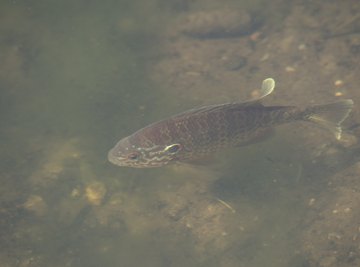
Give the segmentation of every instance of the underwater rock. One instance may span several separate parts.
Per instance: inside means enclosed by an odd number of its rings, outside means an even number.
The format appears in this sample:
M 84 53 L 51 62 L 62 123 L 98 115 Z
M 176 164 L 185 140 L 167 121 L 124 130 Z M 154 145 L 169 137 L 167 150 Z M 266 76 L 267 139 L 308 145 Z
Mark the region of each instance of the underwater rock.
M 87 185 L 85 189 L 85 195 L 88 202 L 92 205 L 98 206 L 99 205 L 102 203 L 103 199 L 105 196 L 107 191 L 105 186 L 103 183 L 95 181 L 90 184 Z
M 25 203 L 23 205 L 25 209 L 32 212 L 38 216 L 41 216 L 45 214 L 47 210 L 47 205 L 41 196 L 36 195 L 32 195 L 30 196 L 29 196 Z

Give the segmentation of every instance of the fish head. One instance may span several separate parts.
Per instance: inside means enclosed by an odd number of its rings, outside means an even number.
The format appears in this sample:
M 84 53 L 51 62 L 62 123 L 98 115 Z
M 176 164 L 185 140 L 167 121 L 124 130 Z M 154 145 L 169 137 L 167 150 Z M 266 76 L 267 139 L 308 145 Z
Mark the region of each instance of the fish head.
M 142 144 L 132 143 L 129 137 L 125 137 L 127 138 L 122 139 L 109 151 L 108 156 L 108 160 L 112 163 L 119 166 L 123 166 L 137 168 L 143 168 L 160 167 L 168 164 L 177 160 L 178 153 L 182 150 L 182 145 L 177 143 L 165 145 L 149 144 Z

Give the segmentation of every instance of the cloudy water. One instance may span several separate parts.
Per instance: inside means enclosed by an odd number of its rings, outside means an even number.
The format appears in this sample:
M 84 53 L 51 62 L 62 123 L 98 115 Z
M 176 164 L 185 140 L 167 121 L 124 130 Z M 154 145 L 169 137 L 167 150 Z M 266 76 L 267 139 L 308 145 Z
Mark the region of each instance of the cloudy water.
M 356 178 L 359 172 L 357 141 L 357 107 L 359 76 L 359 21 L 360 5 L 356 3 L 339 4 L 322 1 L 310 6 L 300 1 L 294 4 L 279 0 L 275 8 L 264 1 L 209 1 L 199 0 L 103 1 L 81 1 L 1 1 L 0 9 L 0 266 L 245 266 L 250 267 L 359 266 L 358 233 L 360 185 Z M 350 98 L 355 102 L 354 110 L 344 124 L 346 130 L 342 140 L 337 141 L 330 132 L 306 123 L 297 122 L 278 127 L 259 143 L 220 152 L 200 162 L 149 169 L 135 169 L 116 166 L 107 161 L 107 152 L 118 140 L 151 123 L 190 108 L 210 103 L 245 100 L 255 96 L 263 79 L 273 77 L 277 83 L 274 93 L 264 100 L 264 105 L 287 105 L 306 106 Z

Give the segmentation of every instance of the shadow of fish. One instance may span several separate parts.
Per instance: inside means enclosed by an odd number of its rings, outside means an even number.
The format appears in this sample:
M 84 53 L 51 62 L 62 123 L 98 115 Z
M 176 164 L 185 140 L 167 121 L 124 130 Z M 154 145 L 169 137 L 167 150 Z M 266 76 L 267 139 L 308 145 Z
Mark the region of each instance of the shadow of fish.
M 218 105 L 212 105 L 190 110 L 161 121 L 152 124 L 139 130 L 133 134 L 120 140 L 108 153 L 108 160 L 115 165 L 139 168 L 158 167 L 172 163 L 181 162 L 191 162 L 211 155 L 215 152 L 228 147 L 245 145 L 259 141 L 268 134 L 269 130 L 273 126 L 300 120 L 314 123 L 331 131 L 337 139 L 341 139 L 341 124 L 349 114 L 353 106 L 353 101 L 349 99 L 323 105 L 317 105 L 306 108 L 300 108 L 292 106 L 265 106 L 261 105 L 261 99 L 273 92 L 276 83 L 273 79 L 269 78 L 263 81 L 259 96 L 257 99 L 241 103 L 229 103 Z

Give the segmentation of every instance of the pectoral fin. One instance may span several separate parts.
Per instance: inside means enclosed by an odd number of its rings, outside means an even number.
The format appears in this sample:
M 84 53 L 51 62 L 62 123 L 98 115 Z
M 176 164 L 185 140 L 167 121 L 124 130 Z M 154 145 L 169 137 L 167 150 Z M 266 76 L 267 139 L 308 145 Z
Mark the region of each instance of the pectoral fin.
M 262 142 L 270 138 L 274 135 L 274 130 L 272 127 L 268 127 L 266 128 L 259 128 L 250 134 L 249 135 L 249 139 L 245 141 L 243 140 L 239 141 L 239 143 L 234 146 L 238 147 L 244 146 L 256 143 Z

